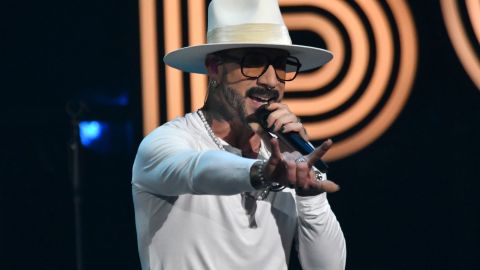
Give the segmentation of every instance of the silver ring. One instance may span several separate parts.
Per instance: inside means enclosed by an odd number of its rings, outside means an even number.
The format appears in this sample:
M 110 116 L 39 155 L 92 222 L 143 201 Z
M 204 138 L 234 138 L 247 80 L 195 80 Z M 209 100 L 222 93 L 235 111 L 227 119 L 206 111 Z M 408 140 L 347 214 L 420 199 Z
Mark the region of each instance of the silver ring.
M 323 181 L 323 175 L 320 171 L 314 170 L 315 178 L 316 181 L 319 182 Z
M 307 162 L 307 159 L 306 161 L 305 157 L 302 156 L 300 157 L 296 159 L 295 158 L 295 163 Z

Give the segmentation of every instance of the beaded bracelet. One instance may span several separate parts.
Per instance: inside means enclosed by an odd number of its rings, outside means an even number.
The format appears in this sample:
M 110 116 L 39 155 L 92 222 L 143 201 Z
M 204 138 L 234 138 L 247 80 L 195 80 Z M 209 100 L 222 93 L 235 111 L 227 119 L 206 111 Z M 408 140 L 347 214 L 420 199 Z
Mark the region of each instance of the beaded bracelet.
M 250 170 L 250 181 L 252 186 L 256 189 L 261 189 L 270 186 L 271 182 L 265 179 L 264 174 L 263 176 L 264 167 L 266 162 L 263 160 L 257 160 L 252 166 Z

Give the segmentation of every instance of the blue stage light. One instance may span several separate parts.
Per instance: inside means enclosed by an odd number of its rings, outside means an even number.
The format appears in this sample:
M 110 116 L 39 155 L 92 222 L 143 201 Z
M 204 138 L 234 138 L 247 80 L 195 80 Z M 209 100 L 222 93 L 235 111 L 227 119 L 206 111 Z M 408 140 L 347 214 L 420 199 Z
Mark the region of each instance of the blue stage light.
M 126 93 L 122 93 L 122 94 L 113 99 L 114 104 L 116 105 L 123 106 L 127 106 L 129 102 L 128 94 Z
M 83 146 L 87 147 L 91 145 L 94 141 L 98 139 L 102 136 L 102 132 L 104 129 L 104 124 L 97 121 L 83 121 L 79 123 L 80 133 L 80 139 Z

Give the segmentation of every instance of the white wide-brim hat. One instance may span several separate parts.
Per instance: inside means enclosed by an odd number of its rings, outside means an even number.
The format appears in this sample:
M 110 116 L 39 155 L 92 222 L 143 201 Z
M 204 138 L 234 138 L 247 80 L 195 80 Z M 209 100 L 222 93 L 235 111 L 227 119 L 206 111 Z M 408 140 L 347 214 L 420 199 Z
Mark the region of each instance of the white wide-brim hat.
M 208 19 L 207 44 L 197 45 L 181 48 L 166 54 L 163 61 L 168 65 L 186 72 L 206 74 L 205 59 L 208 54 L 228 49 L 247 48 L 253 47 L 258 48 L 266 48 L 281 49 L 289 52 L 291 56 L 297 57 L 302 65 L 300 71 L 310 70 L 323 65 L 328 62 L 333 58 L 333 54 L 329 51 L 324 49 L 307 46 L 297 45 L 292 44 L 288 31 L 283 20 L 277 0 L 212 0 L 208 9 Z

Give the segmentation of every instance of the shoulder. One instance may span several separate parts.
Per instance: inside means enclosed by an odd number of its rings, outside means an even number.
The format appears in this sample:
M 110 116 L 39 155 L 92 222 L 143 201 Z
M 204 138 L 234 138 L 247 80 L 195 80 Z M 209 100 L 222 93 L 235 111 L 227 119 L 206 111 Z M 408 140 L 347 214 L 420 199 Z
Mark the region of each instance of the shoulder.
M 196 113 L 189 113 L 184 116 L 176 118 L 156 128 L 143 139 L 140 145 L 140 149 L 146 146 L 150 148 L 155 145 L 161 145 L 165 146 L 173 144 L 183 144 L 192 146 L 199 142 L 205 131 L 203 124 Z

